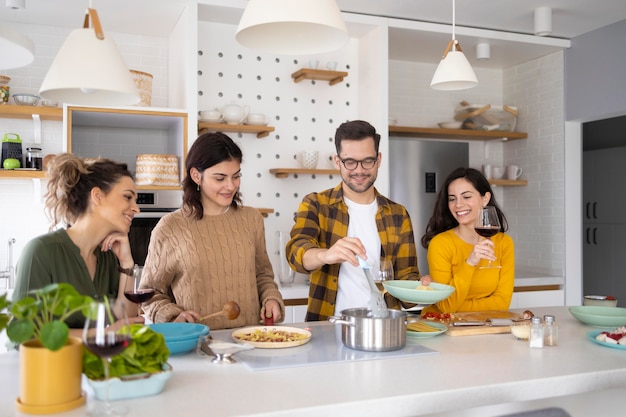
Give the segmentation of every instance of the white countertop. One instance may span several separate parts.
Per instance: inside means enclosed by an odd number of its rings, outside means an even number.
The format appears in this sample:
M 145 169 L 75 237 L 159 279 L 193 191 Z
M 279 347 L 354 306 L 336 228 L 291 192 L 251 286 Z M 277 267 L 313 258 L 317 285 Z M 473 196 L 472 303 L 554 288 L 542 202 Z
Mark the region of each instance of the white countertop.
M 609 397 L 621 402 L 626 385 L 626 352 L 597 345 L 584 338 L 593 328 L 580 323 L 569 314 L 566 307 L 532 308 L 536 315 L 552 314 L 556 316 L 560 332 L 559 346 L 531 350 L 526 342 L 516 340 L 509 334 L 470 336 L 440 336 L 419 341 L 423 346 L 438 351 L 436 355 L 382 359 L 257 371 L 251 371 L 244 364 L 220 365 L 211 363 L 209 359 L 191 354 L 170 358 L 174 371 L 161 395 L 120 401 L 132 409 L 129 415 L 240 416 L 417 416 L 515 402 L 543 399 L 559 396 L 573 396 L 579 393 L 590 393 L 587 398 L 595 398 L 593 392 L 620 389 L 621 393 Z M 18 353 L 0 354 L 0 416 L 15 416 L 15 400 L 18 394 Z M 58 416 L 69 417 L 85 416 L 85 406 Z M 93 401 L 93 395 L 88 395 L 88 405 Z
M 520 270 L 515 273 L 514 287 L 519 287 L 541 286 L 550 285 L 558 285 L 562 286 L 565 284 L 565 280 L 563 276 L 556 276 L 524 270 Z M 294 299 L 304 299 L 308 298 L 309 285 L 306 283 L 307 275 L 301 274 L 297 274 L 294 284 L 290 286 L 284 286 L 279 283 L 279 289 L 285 300 Z

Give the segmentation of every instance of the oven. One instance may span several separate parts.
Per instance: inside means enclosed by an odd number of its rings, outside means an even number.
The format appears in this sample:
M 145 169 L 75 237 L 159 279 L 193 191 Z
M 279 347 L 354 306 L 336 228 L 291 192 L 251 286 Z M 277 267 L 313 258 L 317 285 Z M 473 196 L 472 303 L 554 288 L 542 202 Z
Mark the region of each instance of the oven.
M 135 216 L 131 225 L 129 235 L 131 250 L 135 263 L 140 266 L 144 266 L 151 234 L 158 221 L 165 215 L 181 207 L 182 201 L 182 190 L 139 190 L 137 203 L 140 209 L 140 213 Z

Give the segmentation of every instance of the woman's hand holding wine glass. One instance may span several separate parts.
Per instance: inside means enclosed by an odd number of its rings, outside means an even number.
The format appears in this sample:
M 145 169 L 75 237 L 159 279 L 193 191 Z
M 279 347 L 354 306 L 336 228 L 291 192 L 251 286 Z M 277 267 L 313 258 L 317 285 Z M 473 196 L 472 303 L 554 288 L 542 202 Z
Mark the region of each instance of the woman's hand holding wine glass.
M 133 275 L 132 279 L 127 280 L 126 287 L 124 290 L 124 294 L 127 299 L 132 302 L 139 305 L 151 299 L 154 295 L 154 289 L 148 288 L 140 288 L 140 284 L 142 273 L 143 268 L 135 264 L 133 271 Z
M 481 212 L 480 212 L 475 224 L 475 229 L 476 233 L 485 238 L 488 239 L 495 235 L 500 231 L 501 227 L 497 212 L 495 206 L 487 206 L 482 208 Z M 492 265 L 492 261 L 490 259 L 488 265 L 479 267 L 479 269 L 498 268 L 502 267 L 498 265 Z M 480 253 L 480 257 L 484 257 L 488 256 L 487 249 L 482 249 L 483 253 Z
M 86 318 L 82 339 L 84 344 L 87 349 L 102 359 L 104 371 L 104 376 L 105 380 L 109 380 L 109 369 L 111 357 L 123 352 L 129 344 L 131 339 L 130 329 L 124 306 L 115 309 L 122 317 L 114 317 L 114 306 L 110 304 L 107 298 L 102 301 L 94 301 Z M 94 416 L 121 416 L 125 414 L 127 410 L 120 408 L 116 408 L 112 407 L 109 401 L 109 391 L 107 385 L 105 402 L 103 406 L 96 406 L 89 415 Z

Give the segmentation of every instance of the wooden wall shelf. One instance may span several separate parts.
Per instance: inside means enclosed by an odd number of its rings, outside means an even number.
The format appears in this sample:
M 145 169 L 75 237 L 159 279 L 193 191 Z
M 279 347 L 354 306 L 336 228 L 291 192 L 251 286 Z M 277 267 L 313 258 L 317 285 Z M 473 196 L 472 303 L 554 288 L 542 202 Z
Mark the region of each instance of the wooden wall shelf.
M 487 140 L 501 140 L 505 141 L 509 140 L 526 139 L 528 133 L 520 132 L 488 131 L 478 130 L 456 129 L 430 128 L 399 126 L 389 126 L 389 136 L 410 137 L 428 138 L 437 139 L 451 139 L 474 140 L 486 141 Z
M 278 178 L 285 178 L 292 174 L 315 174 L 326 175 L 324 174 L 333 175 L 341 173 L 339 170 L 327 169 L 316 169 L 294 168 L 271 168 L 270 173 L 274 174 Z
M 304 68 L 295 72 L 291 75 L 295 83 L 298 83 L 306 79 L 328 81 L 330 86 L 337 84 L 343 81 L 344 77 L 348 76 L 347 72 L 336 71 L 315 69 Z
M 62 121 L 63 117 L 63 109 L 56 107 L 33 106 L 15 105 L 4 104 L 6 105 L 0 105 L 0 117 L 4 118 L 25 119 L 31 119 L 34 114 L 40 115 L 41 120 L 49 120 Z
M 198 124 L 198 130 L 200 133 L 204 131 L 236 132 L 237 133 L 251 133 L 256 134 L 257 138 L 262 138 L 268 136 L 270 132 L 274 132 L 275 128 L 270 126 L 252 125 L 232 125 L 220 123 L 211 123 L 199 121 Z
M 270 214 L 274 213 L 274 209 L 268 208 L 257 208 L 257 209 L 261 214 L 264 218 L 267 218 L 269 214 Z
M 31 179 L 42 179 L 46 177 L 46 171 L 20 170 L 8 170 L 0 169 L 0 178 L 8 178 Z
M 490 178 L 489 183 L 494 186 L 526 186 L 528 185 L 528 181 L 524 180 L 518 180 L 496 179 L 491 179 Z

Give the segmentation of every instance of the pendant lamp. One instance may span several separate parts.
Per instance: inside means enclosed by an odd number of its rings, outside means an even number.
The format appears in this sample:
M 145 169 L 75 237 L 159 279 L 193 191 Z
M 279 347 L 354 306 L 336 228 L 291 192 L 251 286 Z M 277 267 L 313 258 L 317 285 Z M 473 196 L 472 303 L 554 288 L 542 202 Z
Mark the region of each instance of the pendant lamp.
M 430 84 L 431 88 L 438 90 L 459 90 L 468 89 L 474 87 L 478 84 L 477 78 L 471 66 L 463 53 L 459 43 L 455 36 L 455 0 L 453 0 L 452 38 L 445 49 L 443 56 L 437 68 Z
M 236 40 L 244 46 L 252 49 L 270 53 L 289 55 L 297 55 L 318 54 L 336 50 L 347 44 L 350 37 L 335 0 L 250 0 L 241 18 L 236 35 Z
M 44 79 L 39 93 L 42 97 L 60 102 L 81 105 L 123 106 L 137 104 L 140 100 L 140 94 L 133 80 L 130 72 L 115 44 L 111 37 L 105 37 L 96 10 L 89 7 L 86 12 L 83 27 L 72 31 L 59 51 Z
M 18 32 L 6 27 L 0 27 L 0 69 L 9 69 L 22 67 L 31 64 L 34 59 L 34 43 L 27 37 Z

